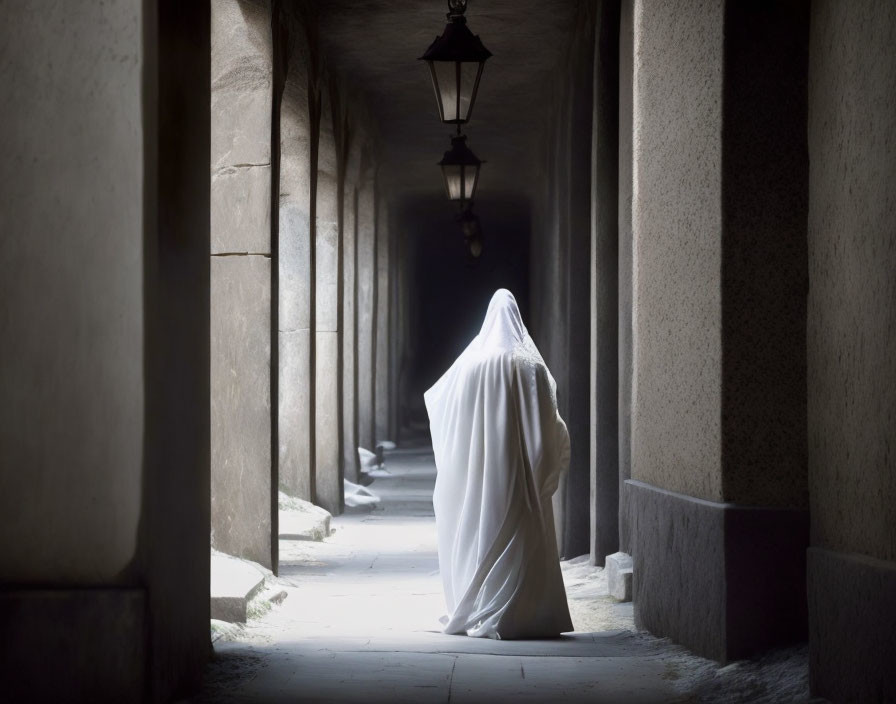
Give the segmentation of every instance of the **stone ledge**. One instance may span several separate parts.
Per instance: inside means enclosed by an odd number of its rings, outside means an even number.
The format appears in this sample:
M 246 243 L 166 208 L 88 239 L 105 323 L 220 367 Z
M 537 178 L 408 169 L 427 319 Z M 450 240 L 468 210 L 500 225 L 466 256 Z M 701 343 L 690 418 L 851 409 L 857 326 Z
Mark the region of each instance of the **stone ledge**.
M 803 510 L 753 507 L 709 501 L 671 492 L 639 481 L 626 480 L 630 503 L 634 572 L 635 624 L 657 635 L 669 637 L 702 656 L 724 662 L 747 657 L 771 648 L 801 641 L 806 637 L 805 551 L 808 544 L 808 512 Z
M 896 702 L 896 680 L 892 672 L 896 655 L 896 562 L 879 560 L 862 555 L 842 553 L 814 547 L 808 550 L 808 584 L 810 627 L 810 687 L 812 694 L 834 701 L 881 702 Z
M 272 574 L 269 570 L 255 563 L 218 552 L 212 552 L 211 559 L 210 601 L 210 618 L 233 623 L 245 623 L 247 619 L 247 611 L 250 600 L 264 587 L 266 578 Z

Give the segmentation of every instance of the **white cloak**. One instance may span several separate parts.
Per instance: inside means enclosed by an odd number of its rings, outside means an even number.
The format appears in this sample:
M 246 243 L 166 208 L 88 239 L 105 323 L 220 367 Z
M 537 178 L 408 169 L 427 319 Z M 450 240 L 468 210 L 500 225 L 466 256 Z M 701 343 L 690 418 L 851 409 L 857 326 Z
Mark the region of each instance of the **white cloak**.
M 513 295 L 502 288 L 494 294 L 480 332 L 448 370 L 424 395 L 430 422 L 437 476 L 433 500 L 437 527 L 439 563 L 448 613 L 444 633 L 505 639 L 553 637 L 572 629 L 557 551 L 551 498 L 569 461 L 569 435 L 556 407 L 556 384 L 524 326 Z

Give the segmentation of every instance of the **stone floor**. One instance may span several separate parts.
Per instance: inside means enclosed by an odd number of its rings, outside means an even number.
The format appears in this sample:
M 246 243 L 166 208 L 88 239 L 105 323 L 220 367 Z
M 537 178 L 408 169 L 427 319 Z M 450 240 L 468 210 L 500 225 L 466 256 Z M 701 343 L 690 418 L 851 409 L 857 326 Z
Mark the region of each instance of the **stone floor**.
M 428 445 L 395 450 L 387 459 L 391 476 L 378 479 L 369 487 L 383 498 L 378 507 L 352 509 L 332 521 L 333 534 L 322 542 L 281 540 L 281 574 L 267 586 L 275 604 L 268 609 L 257 609 L 247 625 L 216 631 L 215 655 L 206 678 L 206 690 L 194 702 L 345 702 L 384 703 L 471 702 L 493 704 L 501 702 L 766 702 L 807 701 L 805 648 L 770 653 L 765 659 L 720 667 L 671 644 L 634 630 L 631 604 L 620 604 L 607 595 L 601 570 L 580 559 L 563 564 L 575 632 L 557 639 L 537 641 L 495 641 L 440 634 L 438 618 L 443 612 L 431 498 L 436 472 Z

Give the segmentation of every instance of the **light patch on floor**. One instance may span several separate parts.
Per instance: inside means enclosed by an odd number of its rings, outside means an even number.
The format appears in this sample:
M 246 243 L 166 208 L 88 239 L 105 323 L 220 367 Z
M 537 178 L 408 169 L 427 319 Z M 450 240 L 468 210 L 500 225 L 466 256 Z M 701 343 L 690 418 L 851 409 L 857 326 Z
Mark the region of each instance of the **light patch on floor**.
M 737 663 L 724 669 L 675 645 L 635 630 L 632 606 L 609 597 L 603 569 L 589 565 L 585 556 L 561 564 L 575 631 L 558 639 L 530 641 L 497 641 L 441 634 L 439 620 L 444 611 L 431 498 L 436 473 L 430 449 L 423 446 L 395 450 L 386 457 L 391 476 L 376 479 L 372 487 L 383 500 L 375 507 L 357 507 L 332 520 L 330 535 L 323 540 L 280 540 L 281 576 L 270 578 L 252 604 L 246 625 L 213 624 L 215 657 L 209 668 L 205 690 L 194 702 L 360 702 L 364 703 L 499 702 L 796 702 L 808 700 L 806 650 L 781 651 L 756 662 Z

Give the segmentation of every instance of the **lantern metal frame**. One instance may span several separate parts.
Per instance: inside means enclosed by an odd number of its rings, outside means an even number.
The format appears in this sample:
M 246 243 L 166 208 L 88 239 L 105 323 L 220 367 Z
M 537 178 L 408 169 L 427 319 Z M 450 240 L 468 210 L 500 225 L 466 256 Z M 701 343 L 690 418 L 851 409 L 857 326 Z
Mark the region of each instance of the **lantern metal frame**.
M 483 44 L 477 35 L 473 35 L 467 26 L 464 14 L 466 7 L 466 0 L 449 0 L 448 22 L 442 35 L 437 38 L 419 59 L 427 62 L 429 68 L 438 106 L 440 118 L 443 123 L 460 125 L 468 122 L 471 118 L 485 62 L 492 54 Z M 447 119 L 443 96 L 444 87 L 440 88 L 438 73 L 435 62 L 454 63 L 454 119 Z M 469 102 L 465 114 L 461 114 L 462 102 L 462 64 L 472 64 L 477 62 L 478 66 L 469 97 Z

